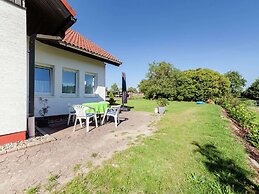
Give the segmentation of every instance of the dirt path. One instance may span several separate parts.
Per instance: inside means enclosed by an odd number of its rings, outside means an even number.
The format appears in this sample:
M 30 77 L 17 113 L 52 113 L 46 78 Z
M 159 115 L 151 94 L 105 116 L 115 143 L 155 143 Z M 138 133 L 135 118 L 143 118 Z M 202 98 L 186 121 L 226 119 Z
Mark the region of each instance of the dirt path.
M 141 135 L 150 135 L 154 129 L 152 122 L 156 122 L 159 118 L 150 113 L 130 111 L 122 114 L 121 117 L 128 118 L 116 128 L 114 127 L 114 123 L 110 123 L 95 129 L 86 134 L 84 129 L 79 130 L 74 133 L 72 131 L 72 127 L 67 128 L 53 135 L 59 140 L 23 150 L 0 156 L 0 193 L 23 193 L 26 188 L 46 184 L 51 173 L 52 174 L 59 175 L 58 182 L 60 184 L 64 184 L 73 178 L 75 174 L 73 169 L 76 165 L 81 167 L 82 171 L 85 173 L 90 170 L 89 165 L 94 166 L 100 165 L 105 160 L 109 159 L 114 152 L 124 150 Z

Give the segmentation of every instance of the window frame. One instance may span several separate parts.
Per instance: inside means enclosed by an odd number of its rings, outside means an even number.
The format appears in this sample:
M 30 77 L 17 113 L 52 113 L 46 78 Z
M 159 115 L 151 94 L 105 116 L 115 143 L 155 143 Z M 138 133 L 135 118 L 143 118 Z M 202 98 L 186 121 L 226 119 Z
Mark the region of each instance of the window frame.
M 79 96 L 79 70 L 70 68 L 63 67 L 65 68 L 62 68 L 61 83 L 61 92 L 62 96 L 66 96 L 70 97 L 73 96 L 71 97 Z M 69 72 L 74 72 L 76 75 L 76 84 L 75 82 L 76 86 L 76 90 L 75 93 L 63 93 L 63 75 L 64 71 Z
M 84 95 L 87 97 L 95 96 L 96 94 L 97 85 L 98 75 L 97 73 L 89 72 L 85 72 L 84 75 Z M 94 77 L 94 82 L 93 93 L 89 94 L 90 93 L 86 93 L 85 88 L 85 80 L 86 82 L 85 77 L 87 75 L 95 76 Z
M 50 92 L 48 93 L 40 92 L 36 92 L 36 89 L 33 90 L 35 90 L 34 94 L 35 92 L 35 96 L 47 96 L 47 97 L 55 95 L 54 94 L 54 88 L 55 90 L 54 86 L 55 88 L 54 83 L 54 81 L 55 77 L 54 79 L 55 72 L 54 74 L 55 69 L 54 66 L 50 65 L 40 64 L 41 63 L 36 63 L 34 69 L 35 71 L 35 68 L 49 69 L 50 71 Z M 34 77 L 34 81 L 35 83 L 35 79 Z

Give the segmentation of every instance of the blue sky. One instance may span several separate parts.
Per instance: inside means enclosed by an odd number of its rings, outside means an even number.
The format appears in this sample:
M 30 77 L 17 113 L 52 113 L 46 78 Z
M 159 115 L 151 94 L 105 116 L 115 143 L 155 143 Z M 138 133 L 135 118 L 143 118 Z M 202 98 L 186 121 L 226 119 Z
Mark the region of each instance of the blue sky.
M 109 88 L 112 83 L 121 84 L 121 72 L 126 72 L 128 88 L 131 86 L 136 87 L 140 81 L 144 78 L 147 72 L 149 63 L 163 61 L 169 62 L 178 68 L 182 70 L 198 68 L 209 68 L 224 73 L 230 70 L 238 70 L 247 80 L 250 85 L 259 75 L 259 0 L 253 0 L 158 0 L 132 0 L 128 1 L 118 0 L 67 0 L 77 13 L 77 21 L 73 28 L 124 62 L 120 68 L 111 65 L 107 65 L 106 76 L 106 84 Z

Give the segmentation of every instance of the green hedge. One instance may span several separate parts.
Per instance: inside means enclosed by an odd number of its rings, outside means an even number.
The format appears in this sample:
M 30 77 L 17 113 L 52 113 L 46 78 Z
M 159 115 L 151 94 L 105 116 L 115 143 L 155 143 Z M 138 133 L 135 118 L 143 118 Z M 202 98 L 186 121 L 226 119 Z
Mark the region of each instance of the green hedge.
M 224 109 L 225 108 L 231 118 L 232 118 L 238 122 L 242 128 L 247 129 L 249 130 L 248 139 L 249 142 L 256 147 L 259 148 L 259 125 L 255 122 L 256 116 L 254 112 L 246 108 L 244 104 L 241 103 L 235 99 L 231 97 L 225 97 L 216 100 L 217 104 L 221 105 Z

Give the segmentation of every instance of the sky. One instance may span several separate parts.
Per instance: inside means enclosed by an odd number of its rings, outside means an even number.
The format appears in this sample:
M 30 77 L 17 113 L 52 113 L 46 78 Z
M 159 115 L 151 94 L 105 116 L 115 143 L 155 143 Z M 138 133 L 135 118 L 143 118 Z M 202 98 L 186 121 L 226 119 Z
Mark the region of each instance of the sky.
M 145 78 L 150 63 L 164 61 L 169 62 L 181 70 L 201 68 L 209 68 L 222 73 L 232 70 L 239 71 L 247 80 L 249 85 L 259 77 L 259 0 L 127 0 L 67 0 L 76 12 L 77 21 L 72 28 L 77 31 L 121 60 L 124 63 L 119 67 L 107 64 L 106 69 L 106 84 L 109 88 L 114 82 L 121 86 L 121 73 L 125 72 L 127 76 L 127 87 L 136 87 L 141 80 Z

